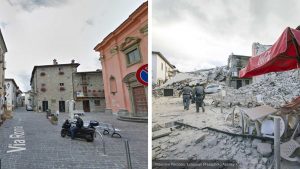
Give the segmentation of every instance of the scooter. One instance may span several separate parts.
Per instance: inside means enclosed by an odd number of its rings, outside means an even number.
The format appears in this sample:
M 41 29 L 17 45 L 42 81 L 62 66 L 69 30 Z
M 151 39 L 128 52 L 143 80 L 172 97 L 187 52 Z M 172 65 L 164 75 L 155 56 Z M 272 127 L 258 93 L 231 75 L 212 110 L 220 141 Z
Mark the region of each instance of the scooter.
M 93 120 L 91 120 L 88 126 L 89 127 L 83 127 L 77 130 L 75 134 L 75 138 L 79 138 L 86 139 L 86 141 L 91 142 L 95 141 L 94 140 L 95 134 L 95 126 L 97 126 L 100 124 L 97 121 Z M 61 135 L 62 137 L 69 136 L 71 137 L 71 134 L 70 129 L 72 125 L 72 124 L 76 124 L 74 122 L 70 122 L 67 118 L 63 124 L 62 126 Z

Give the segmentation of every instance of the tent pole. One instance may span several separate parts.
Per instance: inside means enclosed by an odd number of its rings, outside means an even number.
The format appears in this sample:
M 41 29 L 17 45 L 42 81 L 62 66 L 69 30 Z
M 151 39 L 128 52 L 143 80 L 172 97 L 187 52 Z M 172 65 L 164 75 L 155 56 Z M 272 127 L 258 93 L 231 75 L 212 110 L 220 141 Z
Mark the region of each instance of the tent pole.
M 275 117 L 274 120 L 274 161 L 275 165 L 274 169 L 279 169 L 281 168 L 281 164 L 279 163 L 281 163 L 280 150 L 280 119 L 277 117 Z
M 298 75 L 298 79 L 300 79 L 299 72 L 300 58 L 300 54 L 298 46 L 299 46 L 293 34 L 289 28 L 289 32 L 292 38 L 292 43 L 294 44 L 296 51 L 297 58 L 298 64 L 297 63 Z
M 300 56 L 299 47 L 298 49 L 299 45 L 296 40 L 292 32 L 290 31 L 292 30 L 289 31 L 292 38 L 292 43 L 294 44 L 296 51 L 297 59 L 298 63 L 298 67 L 299 69 L 300 60 Z

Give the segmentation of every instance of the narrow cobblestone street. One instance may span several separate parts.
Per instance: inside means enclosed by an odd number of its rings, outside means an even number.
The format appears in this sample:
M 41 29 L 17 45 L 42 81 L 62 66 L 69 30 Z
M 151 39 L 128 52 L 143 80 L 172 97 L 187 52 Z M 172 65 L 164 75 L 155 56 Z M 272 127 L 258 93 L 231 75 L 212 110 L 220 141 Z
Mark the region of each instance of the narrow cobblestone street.
M 54 169 L 94 169 L 98 168 L 103 169 L 107 168 L 112 169 L 125 168 L 127 167 L 125 150 L 123 139 L 128 139 L 130 147 L 132 163 L 133 168 L 147 168 L 148 155 L 147 154 L 147 124 L 143 123 L 135 123 L 116 120 L 115 116 L 102 113 L 87 113 L 83 118 L 84 121 L 95 120 L 114 124 L 116 128 L 121 129 L 122 139 L 118 138 L 112 138 L 108 135 L 104 136 L 106 147 L 106 156 L 103 152 L 102 143 L 98 135 L 94 142 L 87 142 L 84 140 L 72 140 L 68 137 L 63 139 L 60 135 L 61 126 L 65 119 L 67 119 L 67 114 L 61 113 L 59 117 L 58 125 L 52 125 L 45 116 L 46 113 L 28 112 L 23 108 L 18 108 L 13 114 L 13 119 L 7 120 L 0 128 L 0 156 L 2 164 L 2 169 Z M 9 144 L 13 144 L 14 139 L 9 137 L 10 135 L 14 134 L 14 128 L 17 126 L 22 126 L 24 130 L 25 136 L 24 140 L 26 141 L 25 146 L 26 150 L 10 152 Z

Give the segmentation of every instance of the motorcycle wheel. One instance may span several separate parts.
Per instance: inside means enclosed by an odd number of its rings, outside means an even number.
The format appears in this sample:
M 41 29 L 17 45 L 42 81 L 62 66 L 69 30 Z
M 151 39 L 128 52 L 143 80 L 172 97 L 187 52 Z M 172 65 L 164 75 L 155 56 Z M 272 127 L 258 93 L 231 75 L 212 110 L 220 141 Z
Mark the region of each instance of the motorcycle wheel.
M 92 134 L 87 134 L 86 137 L 86 141 L 89 142 L 93 142 L 94 140 L 94 135 Z
M 61 137 L 65 137 L 67 135 L 67 131 L 65 130 L 61 130 Z

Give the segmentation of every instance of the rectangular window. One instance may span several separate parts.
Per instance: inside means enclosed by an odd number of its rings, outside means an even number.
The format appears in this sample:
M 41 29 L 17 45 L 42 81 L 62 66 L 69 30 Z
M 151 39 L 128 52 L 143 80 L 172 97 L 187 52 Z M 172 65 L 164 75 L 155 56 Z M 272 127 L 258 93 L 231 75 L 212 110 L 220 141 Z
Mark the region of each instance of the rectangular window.
M 83 86 L 83 93 L 87 93 L 87 86 Z
M 82 80 L 85 81 L 86 79 L 86 74 L 82 74 Z
M 82 84 L 85 85 L 87 84 L 87 79 L 86 74 L 82 74 Z
M 135 49 L 131 51 L 126 54 L 127 56 L 127 61 L 128 65 L 131 65 L 139 62 L 141 59 L 140 53 L 138 48 L 135 48 Z
M 94 100 L 95 107 L 96 106 L 100 106 L 100 100 Z
M 60 83 L 60 86 L 64 86 L 64 83 Z
M 161 63 L 161 70 L 163 70 L 163 63 Z
M 245 84 L 248 85 L 249 85 L 250 81 L 249 83 L 249 80 L 245 80 Z

